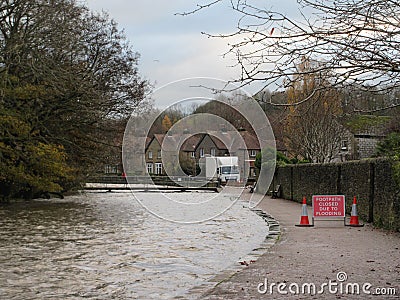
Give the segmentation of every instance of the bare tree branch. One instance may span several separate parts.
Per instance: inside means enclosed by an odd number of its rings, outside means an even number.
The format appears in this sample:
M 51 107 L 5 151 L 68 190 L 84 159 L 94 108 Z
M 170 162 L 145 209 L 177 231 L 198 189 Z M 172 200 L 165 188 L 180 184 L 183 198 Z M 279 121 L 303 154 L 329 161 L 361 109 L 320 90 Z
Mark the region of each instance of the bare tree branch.
M 193 10 L 187 12 L 179 13 L 175 13 L 174 15 L 186 16 L 189 15 L 193 14 L 197 12 L 206 8 L 208 8 L 218 3 L 224 1 L 222 0 L 216 0 L 214 1 L 203 5 L 197 4 L 197 8 Z
M 299 5 L 300 18 L 292 18 L 281 12 L 257 6 L 250 0 L 230 0 L 231 9 L 240 14 L 236 30 L 228 34 L 205 34 L 210 37 L 229 39 L 229 50 L 225 55 L 231 54 L 236 58 L 237 64 L 241 69 L 241 75 L 234 82 L 244 86 L 257 82 L 263 82 L 263 88 L 286 89 L 300 73 L 296 68 L 304 58 L 322 62 L 307 70 L 308 74 L 327 74 L 331 87 L 346 88 L 350 85 L 355 85 L 359 88 L 377 93 L 384 93 L 400 88 L 400 0 L 298 0 Z M 194 12 L 219 2 L 215 1 L 206 5 L 200 5 Z M 330 70 L 329 75 L 325 70 Z

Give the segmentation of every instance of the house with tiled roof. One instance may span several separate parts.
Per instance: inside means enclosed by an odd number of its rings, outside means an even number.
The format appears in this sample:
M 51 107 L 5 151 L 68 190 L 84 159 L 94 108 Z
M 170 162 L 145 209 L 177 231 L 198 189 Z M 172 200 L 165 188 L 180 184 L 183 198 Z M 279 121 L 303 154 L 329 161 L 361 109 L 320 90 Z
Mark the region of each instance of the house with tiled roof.
M 230 154 L 227 148 L 221 140 L 214 136 L 209 134 L 198 134 L 188 138 L 182 146 L 181 151 L 186 153 L 187 157 L 195 158 L 197 162 L 201 158 L 207 156 L 226 156 Z
M 148 174 L 163 175 L 164 173 L 163 165 L 162 163 L 161 148 L 165 135 L 163 134 L 155 134 L 150 138 L 145 149 L 145 156 L 146 170 Z
M 200 159 L 206 156 L 237 156 L 239 159 L 239 167 L 241 174 L 241 178 L 256 176 L 256 169 L 254 165 L 255 158 L 261 149 L 257 137 L 246 131 L 235 132 L 227 131 L 209 131 L 211 132 L 191 135 L 191 133 L 179 134 L 154 134 L 151 138 L 146 141 L 145 158 L 146 169 L 147 173 L 157 175 L 165 175 L 165 170 L 162 159 L 162 151 L 167 151 L 175 150 L 179 146 L 179 158 L 182 164 L 182 160 L 188 165 L 190 165 L 190 172 L 193 173 L 198 165 Z M 164 156 L 164 163 L 168 163 L 177 164 L 176 155 L 174 155 L 165 160 Z
M 239 158 L 239 162 L 241 162 L 243 167 L 241 169 L 241 176 L 245 176 L 247 173 L 249 178 L 255 178 L 257 175 L 257 169 L 254 164 L 256 156 L 261 150 L 260 144 L 256 136 L 247 131 L 241 131 L 240 134 L 243 139 L 245 144 L 245 148 L 239 147 L 237 154 Z

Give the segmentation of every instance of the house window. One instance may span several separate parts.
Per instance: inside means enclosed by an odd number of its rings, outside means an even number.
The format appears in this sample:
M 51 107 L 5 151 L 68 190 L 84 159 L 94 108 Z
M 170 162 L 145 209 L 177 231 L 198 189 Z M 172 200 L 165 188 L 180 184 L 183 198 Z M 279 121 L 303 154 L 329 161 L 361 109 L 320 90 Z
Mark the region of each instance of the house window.
M 195 152 L 190 152 L 190 156 L 193 158 L 195 158 Z
M 153 172 L 153 164 L 151 163 L 147 163 L 147 172 L 148 174 L 152 174 Z
M 151 159 L 153 158 L 153 154 L 152 151 L 149 151 L 148 154 L 148 158 Z
M 160 149 L 157 153 L 157 158 L 161 158 L 161 151 Z
M 155 174 L 160 175 L 162 174 L 162 163 L 156 163 L 155 166 Z
M 116 165 L 106 165 L 105 168 L 105 173 L 108 174 L 114 174 L 118 173 L 118 166 Z
M 200 148 L 199 153 L 200 151 L 200 157 L 204 157 L 204 148 Z
M 348 151 L 348 141 L 346 140 L 344 140 L 340 143 L 342 144 L 341 147 L 341 151 Z
M 250 157 L 255 157 L 256 155 L 256 150 L 250 150 L 250 155 L 249 153 Z
M 216 149 L 215 148 L 211 148 L 210 152 L 211 156 L 216 156 Z

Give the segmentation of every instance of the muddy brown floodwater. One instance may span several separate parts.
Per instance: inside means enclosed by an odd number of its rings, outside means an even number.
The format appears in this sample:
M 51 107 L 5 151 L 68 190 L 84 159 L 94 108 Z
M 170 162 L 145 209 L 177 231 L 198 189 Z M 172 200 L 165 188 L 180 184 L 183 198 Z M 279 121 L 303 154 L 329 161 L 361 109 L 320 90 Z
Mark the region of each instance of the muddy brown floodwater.
M 217 218 L 197 224 L 179 224 L 166 221 L 155 217 L 146 211 L 130 193 L 90 193 L 68 197 L 64 199 L 38 200 L 27 203 L 16 203 L 0 207 L 0 299 L 168 299 L 185 294 L 188 290 L 203 283 L 226 268 L 238 263 L 244 257 L 263 242 L 268 232 L 267 223 L 260 217 L 245 207 L 244 203 L 238 202 L 229 210 Z M 202 198 L 205 194 L 195 193 L 175 193 L 170 196 L 180 200 Z M 157 193 L 150 196 L 157 197 Z

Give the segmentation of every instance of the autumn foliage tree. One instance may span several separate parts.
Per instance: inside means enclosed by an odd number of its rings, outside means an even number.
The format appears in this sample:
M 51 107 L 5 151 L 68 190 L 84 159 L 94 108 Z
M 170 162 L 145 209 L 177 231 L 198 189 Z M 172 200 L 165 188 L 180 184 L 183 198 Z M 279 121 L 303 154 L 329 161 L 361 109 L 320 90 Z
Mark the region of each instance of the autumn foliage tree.
M 172 123 L 169 117 L 167 116 L 169 115 L 165 115 L 162 121 L 162 125 L 164 132 L 166 132 L 172 127 Z
M 30 199 L 36 194 L 44 191 L 49 192 L 60 192 L 64 189 L 67 182 L 72 181 L 74 173 L 72 168 L 67 165 L 67 157 L 63 147 L 64 146 L 43 142 L 39 136 L 39 132 L 33 129 L 31 125 L 17 116 L 11 113 L 0 115 L 0 134 L 3 137 L 0 142 L 0 180 L 1 196 L 5 199 L 17 195 Z

